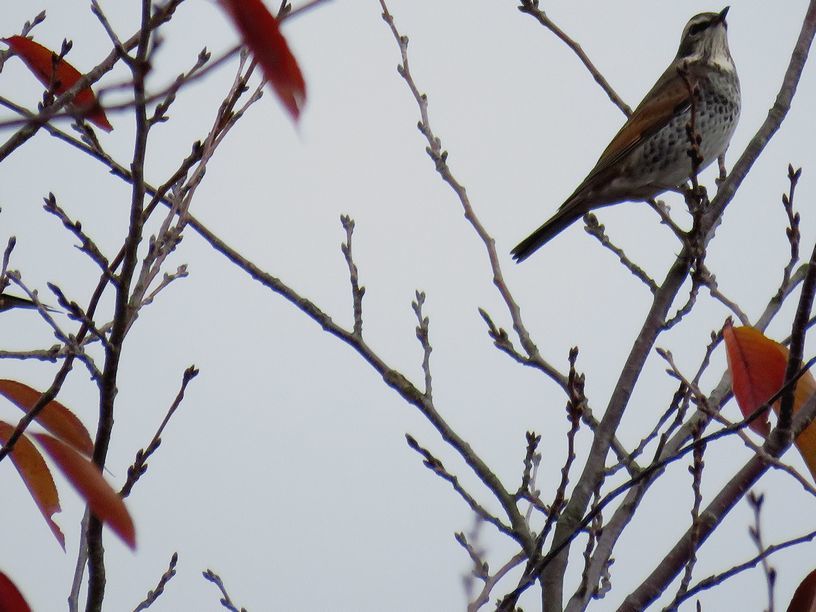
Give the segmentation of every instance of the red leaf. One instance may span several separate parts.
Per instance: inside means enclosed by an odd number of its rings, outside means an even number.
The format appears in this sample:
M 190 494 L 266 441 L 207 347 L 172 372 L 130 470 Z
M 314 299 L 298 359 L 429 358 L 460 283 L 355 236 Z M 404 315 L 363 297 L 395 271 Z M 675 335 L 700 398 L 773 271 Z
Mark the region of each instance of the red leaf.
M 10 453 L 10 457 L 47 524 L 60 545 L 65 551 L 65 538 L 58 525 L 53 521 L 52 516 L 61 510 L 57 490 L 50 472 L 41 454 L 34 444 L 24 435 L 18 439 Z M 0 420 L 0 443 L 4 444 L 13 433 L 14 427 Z M 0 611 L 4 610 L 0 605 Z
M 729 324 L 723 330 L 734 394 L 745 417 L 750 414 L 780 390 L 784 382 L 789 353 L 787 348 L 765 336 L 753 327 L 742 327 L 732 328 Z M 816 421 L 799 434 L 794 442 L 816 481 Z M 816 381 L 809 371 L 799 378 L 794 389 L 794 415 L 816 392 Z M 764 435 L 769 432 L 770 426 L 765 416 L 751 423 L 752 429 Z M 773 404 L 774 412 L 779 413 L 780 400 Z
M 245 44 L 251 51 L 263 70 L 265 78 L 269 81 L 282 103 L 296 120 L 305 101 L 306 96 L 304 79 L 298 65 L 278 27 L 278 22 L 265 6 L 261 0 L 219 0 L 228 13 L 239 31 Z
M 135 549 L 135 531 L 132 520 L 122 499 L 103 478 L 98 467 L 70 447 L 56 438 L 43 433 L 31 434 L 43 447 L 69 481 L 74 486 L 89 505 L 93 514 L 110 527 L 130 548 Z
M 0 570 L 0 612 L 30 612 L 30 608 L 15 584 Z
M 36 417 L 36 421 L 53 434 L 87 456 L 91 455 L 93 451 L 93 443 L 87 430 L 80 420 L 67 408 L 57 401 L 52 399 Z M 13 380 L 1 379 L 0 384 L 0 393 L 25 412 L 29 411 L 38 401 L 42 393 L 22 383 Z
M 812 570 L 800 584 L 796 590 L 787 609 L 787 612 L 814 612 L 816 609 L 816 570 Z
M 0 39 L 8 45 L 14 53 L 18 55 L 43 85 L 60 95 L 72 87 L 82 76 L 79 71 L 64 59 L 60 59 L 55 66 L 54 59 L 58 56 L 54 52 L 30 39 L 19 36 Z M 103 130 L 109 132 L 113 129 L 90 87 L 86 87 L 76 94 L 73 101 L 73 107 L 86 118 Z

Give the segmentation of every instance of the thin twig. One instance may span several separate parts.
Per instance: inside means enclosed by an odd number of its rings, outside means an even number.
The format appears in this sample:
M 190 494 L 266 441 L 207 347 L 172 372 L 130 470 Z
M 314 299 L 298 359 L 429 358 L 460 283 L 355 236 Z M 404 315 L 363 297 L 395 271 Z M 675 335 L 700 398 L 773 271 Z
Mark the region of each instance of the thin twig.
M 473 496 L 464 489 L 458 478 L 447 471 L 442 462 L 426 449 L 421 446 L 412 435 L 406 434 L 406 440 L 409 447 L 419 453 L 423 458 L 423 464 L 435 474 L 444 480 L 450 483 L 453 488 L 459 495 L 465 501 L 472 511 L 484 521 L 493 525 L 501 532 L 514 538 L 516 537 L 511 528 L 505 524 L 497 517 L 493 515 L 477 502 Z
M 585 381 L 585 376 L 578 373 L 575 367 L 578 355 L 578 348 L 574 347 L 570 350 L 569 359 L 570 366 L 568 378 L 569 399 L 566 407 L 567 417 L 570 425 L 567 435 L 567 455 L 561 470 L 561 478 L 554 497 L 547 520 L 537 539 L 537 550 L 539 551 L 559 515 L 562 510 L 566 496 L 566 490 L 569 483 L 569 475 L 573 464 L 576 458 L 575 449 L 575 438 L 580 427 L 582 414 L 587 401 L 584 393 Z
M 522 12 L 530 15 L 554 34 L 574 52 L 590 73 L 593 78 L 607 95 L 612 103 L 616 106 L 628 117 L 632 114 L 632 110 L 617 94 L 601 73 L 595 66 L 583 50 L 581 46 L 560 29 L 544 12 L 538 8 L 538 0 L 521 0 L 518 9 Z
M 719 585 L 734 576 L 742 572 L 753 568 L 776 552 L 804 543 L 810 542 L 816 539 L 816 529 L 802 536 L 796 537 L 781 543 L 765 547 L 764 550 L 749 560 L 735 566 L 724 572 L 710 576 L 700 581 L 686 592 L 681 599 L 677 599 L 671 603 L 670 607 L 674 608 L 684 601 L 694 596 L 703 591 Z
M 162 595 L 166 586 L 169 582 L 176 574 L 176 567 L 178 559 L 178 553 L 174 552 L 170 560 L 167 570 L 163 573 L 154 589 L 149 591 L 146 597 L 134 610 L 134 612 L 139 612 L 148 608 Z
M 698 277 L 701 284 L 705 286 L 708 290 L 710 295 L 715 299 L 721 303 L 735 315 L 740 321 L 742 325 L 750 326 L 750 320 L 746 313 L 741 309 L 737 303 L 725 296 L 719 288 L 715 275 L 705 266 L 702 266 Z
M 220 576 L 208 568 L 203 574 L 203 577 L 208 581 L 216 585 L 221 594 L 220 602 L 222 606 L 231 612 L 246 612 L 245 608 L 238 609 L 232 601 L 228 594 Z
M 564 389 L 566 385 L 566 377 L 543 359 L 524 324 L 519 307 L 512 295 L 504 279 L 494 241 L 477 217 L 464 187 L 454 176 L 447 162 L 448 154 L 442 147 L 442 142 L 435 134 L 430 125 L 427 96 L 419 91 L 411 73 L 408 57 L 408 37 L 403 35 L 397 30 L 394 19 L 388 9 L 385 0 L 380 0 L 382 15 L 399 47 L 402 61 L 396 69 L 408 86 L 418 106 L 420 117 L 418 128 L 427 141 L 426 152 L 434 163 L 437 172 L 455 193 L 463 209 L 465 216 L 484 244 L 492 271 L 493 282 L 509 311 L 513 324 L 522 346 L 531 360 L 535 361 L 538 367 Z
M 657 285 L 653 279 L 639 266 L 630 260 L 622 249 L 613 244 L 605 233 L 605 226 L 600 224 L 596 216 L 592 213 L 588 213 L 584 216 L 586 232 L 598 240 L 602 246 L 606 248 L 616 255 L 618 259 L 629 271 L 633 275 L 647 286 L 653 295 L 657 290 Z
M 423 351 L 422 370 L 423 370 L 425 383 L 424 394 L 430 402 L 433 398 L 433 382 L 430 364 L 430 357 L 432 352 L 432 348 L 429 337 L 429 318 L 423 314 L 423 308 L 425 300 L 425 293 L 420 291 L 415 291 L 415 299 L 412 303 L 412 308 L 417 319 L 418 324 L 415 331 Z
M 752 509 L 754 514 L 754 525 L 749 528 L 749 533 L 758 550 L 758 556 L 762 557 L 761 564 L 766 580 L 769 604 L 766 612 L 774 612 L 774 591 L 776 579 L 776 571 L 770 564 L 768 560 L 767 547 L 764 545 L 761 528 L 761 511 L 765 496 L 761 494 L 757 495 L 752 490 L 747 497 L 748 502 Z
M 697 561 L 696 549 L 698 544 L 700 525 L 700 510 L 702 502 L 701 484 L 704 462 L 705 445 L 697 444 L 693 452 L 693 461 L 688 471 L 692 474 L 692 484 L 693 502 L 691 510 L 691 528 L 693 535 L 690 544 L 692 550 L 686 563 L 682 579 L 678 588 L 678 597 L 687 591 L 693 575 L 693 571 Z M 699 440 L 704 425 L 701 423 L 696 429 L 695 441 Z
M 792 381 L 797 371 L 801 368 L 805 337 L 807 330 L 807 323 L 811 315 L 813 302 L 816 291 L 816 245 L 815 243 L 810 259 L 794 321 L 792 328 L 790 347 L 785 376 L 786 383 Z M 789 431 L 793 412 L 794 394 L 794 388 L 789 386 L 781 399 L 779 413 L 779 421 L 778 428 L 784 433 Z
M 786 229 L 786 235 L 790 245 L 790 259 L 783 271 L 783 279 L 782 284 L 783 288 L 789 282 L 791 274 L 799 259 L 800 231 L 799 232 L 800 217 L 799 213 L 794 210 L 794 202 L 795 190 L 802 173 L 802 168 L 794 169 L 790 163 L 788 169 L 789 189 L 788 193 L 782 195 L 782 204 L 788 220 L 788 226 Z
M 353 327 L 354 333 L 357 337 L 362 338 L 363 324 L 363 320 L 362 301 L 365 294 L 365 288 L 359 285 L 358 269 L 353 259 L 352 248 L 352 240 L 355 223 L 353 219 L 347 215 L 341 215 L 341 223 L 346 233 L 346 241 L 341 244 L 341 250 L 349 270 L 349 275 L 352 293 L 353 309 Z
M 150 442 L 144 449 L 140 449 L 137 453 L 134 462 L 127 470 L 127 480 L 118 494 L 123 498 L 127 498 L 131 492 L 133 487 L 140 478 L 147 470 L 147 460 L 158 448 L 161 443 L 161 436 L 169 421 L 180 405 L 183 400 L 188 385 L 198 374 L 200 371 L 193 366 L 189 366 L 185 371 L 183 375 L 181 387 Z
M 493 589 L 499 581 L 513 569 L 522 563 L 526 558 L 526 554 L 522 551 L 515 555 L 509 560 L 494 574 L 485 579 L 483 587 L 479 595 L 468 605 L 467 612 L 476 612 L 483 606 L 489 602 L 490 596 Z

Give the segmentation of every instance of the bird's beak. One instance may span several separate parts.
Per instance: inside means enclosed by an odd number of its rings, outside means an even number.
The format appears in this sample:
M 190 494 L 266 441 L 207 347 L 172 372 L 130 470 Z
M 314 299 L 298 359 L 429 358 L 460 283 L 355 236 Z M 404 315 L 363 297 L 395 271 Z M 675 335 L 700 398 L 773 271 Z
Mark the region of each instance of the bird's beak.
M 730 6 L 726 6 L 719 14 L 719 22 L 725 25 L 726 25 L 726 16 L 730 8 Z

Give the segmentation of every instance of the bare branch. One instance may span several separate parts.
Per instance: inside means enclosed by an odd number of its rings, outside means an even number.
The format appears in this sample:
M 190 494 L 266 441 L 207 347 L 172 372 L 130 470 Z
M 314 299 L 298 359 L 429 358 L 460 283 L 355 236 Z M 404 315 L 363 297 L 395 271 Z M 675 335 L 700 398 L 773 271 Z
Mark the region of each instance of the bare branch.
M 600 72 L 594 65 L 583 50 L 581 46 L 560 29 L 544 12 L 538 8 L 538 0 L 520 0 L 519 10 L 534 17 L 539 23 L 548 29 L 567 45 L 575 53 L 594 79 L 607 95 L 612 103 L 616 106 L 628 117 L 632 114 L 631 108 L 619 97 Z
M 203 573 L 203 577 L 208 581 L 216 585 L 220 592 L 222 597 L 221 597 L 220 602 L 222 606 L 231 612 L 246 612 L 245 608 L 238 609 L 233 603 L 228 594 L 222 580 L 219 575 L 215 573 L 212 570 L 208 569 Z
M 703 591 L 723 583 L 728 579 L 761 563 L 775 552 L 804 543 L 810 542 L 816 539 L 816 530 L 799 537 L 788 540 L 779 544 L 768 546 L 753 558 L 741 564 L 737 565 L 722 573 L 710 576 L 704 579 L 699 582 L 685 593 L 682 599 L 677 599 L 668 607 L 673 608 L 679 606 L 679 604 Z
M 769 603 L 767 612 L 774 612 L 774 590 L 776 579 L 776 571 L 769 563 L 768 558 L 767 549 L 763 542 L 761 527 L 761 510 L 764 499 L 762 494 L 757 495 L 752 491 L 747 495 L 748 502 L 754 513 L 754 525 L 749 528 L 749 533 L 758 550 L 758 556 L 762 557 L 761 563 L 767 586 Z
M 475 612 L 488 603 L 492 591 L 498 582 L 513 569 L 522 563 L 527 558 L 523 551 L 518 553 L 509 560 L 492 576 L 485 578 L 483 589 L 479 594 L 468 606 L 468 612 Z
M 134 610 L 134 612 L 139 612 L 148 608 L 162 595 L 166 586 L 176 573 L 176 567 L 178 559 L 178 553 L 174 552 L 170 560 L 167 570 L 163 573 L 154 589 L 148 592 L 146 597 Z
M 802 172 L 801 168 L 795 169 L 789 164 L 788 169 L 789 189 L 788 193 L 782 195 L 782 202 L 789 224 L 786 229 L 786 233 L 790 246 L 790 259 L 783 272 L 783 279 L 782 284 L 783 288 L 789 282 L 791 274 L 799 259 L 799 254 L 800 234 L 799 229 L 800 217 L 799 213 L 794 211 L 794 202 L 795 190 Z
M 435 474 L 444 480 L 450 483 L 453 488 L 459 495 L 466 502 L 473 512 L 483 520 L 493 525 L 501 532 L 514 538 L 516 537 L 511 527 L 507 526 L 498 518 L 494 516 L 475 500 L 462 486 L 457 477 L 449 473 L 445 468 L 441 461 L 419 444 L 413 436 L 406 434 L 406 440 L 409 447 L 419 453 L 423 458 L 423 464 Z
M 341 244 L 341 250 L 349 270 L 349 275 L 352 292 L 353 308 L 353 333 L 362 339 L 363 318 L 362 317 L 362 302 L 365 292 L 365 287 L 359 286 L 358 270 L 356 265 L 353 260 L 352 247 L 352 238 L 355 225 L 354 221 L 349 215 L 341 215 L 341 222 L 346 234 L 346 241 Z
M 599 223 L 597 217 L 592 213 L 587 213 L 584 218 L 586 224 L 585 228 L 587 232 L 598 240 L 602 246 L 606 248 L 616 255 L 625 268 L 648 287 L 653 295 L 657 290 L 657 286 L 654 280 L 653 281 L 643 269 L 628 258 L 622 249 L 613 244 L 609 239 L 605 232 L 605 227 Z
M 463 209 L 465 216 L 485 245 L 493 277 L 493 281 L 507 307 L 513 322 L 513 326 L 523 347 L 530 359 L 536 362 L 537 367 L 563 388 L 566 384 L 566 378 L 542 358 L 523 322 L 520 309 L 509 290 L 503 276 L 495 246 L 495 242 L 477 217 L 467 195 L 465 187 L 456 180 L 447 162 L 448 152 L 443 150 L 441 141 L 430 127 L 427 96 L 419 91 L 410 70 L 408 58 L 408 37 L 400 34 L 384 0 L 379 0 L 383 11 L 382 16 L 399 46 L 402 61 L 396 69 L 408 86 L 419 108 L 420 116 L 418 128 L 428 142 L 426 152 L 433 161 L 437 172 L 455 193 Z
M 700 527 L 700 510 L 702 502 L 701 484 L 704 465 L 705 444 L 696 444 L 693 453 L 693 461 L 688 471 L 692 474 L 692 484 L 693 502 L 691 510 L 691 529 L 692 537 L 690 542 L 691 552 L 685 566 L 683 577 L 678 588 L 678 598 L 687 591 L 692 578 L 693 572 L 697 559 L 696 550 L 698 546 Z M 695 430 L 695 441 L 699 441 L 704 424 L 701 422 Z
M 44 125 L 54 117 L 67 105 L 72 101 L 78 92 L 98 81 L 103 75 L 110 71 L 121 58 L 120 52 L 113 50 L 107 57 L 88 73 L 84 75 L 70 88 L 32 118 L 0 147 L 0 162 L 20 146 L 26 142 Z M 156 13 L 149 22 L 147 31 L 151 32 L 170 19 L 178 5 L 185 0 L 169 0 L 157 9 Z M 142 33 L 142 29 L 122 44 L 123 48 L 130 51 L 139 44 Z
M 157 450 L 161 443 L 161 436 L 170 419 L 176 411 L 183 400 L 188 384 L 198 375 L 199 371 L 194 366 L 190 366 L 184 371 L 181 387 L 176 397 L 169 408 L 165 416 L 153 437 L 147 447 L 138 451 L 134 463 L 128 468 L 126 481 L 119 493 L 122 498 L 127 498 L 130 494 L 133 487 L 136 483 L 146 471 L 148 467 L 147 462 L 148 458 Z

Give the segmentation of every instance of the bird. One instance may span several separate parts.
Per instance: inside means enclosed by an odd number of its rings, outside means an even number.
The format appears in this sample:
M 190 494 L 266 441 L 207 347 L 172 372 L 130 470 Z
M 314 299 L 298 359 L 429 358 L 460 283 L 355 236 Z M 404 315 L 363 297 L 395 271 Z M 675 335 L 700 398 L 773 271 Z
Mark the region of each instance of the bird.
M 647 200 L 686 182 L 693 172 L 690 137 L 687 128 L 694 112 L 694 129 L 701 138 L 699 154 L 702 159 L 696 171 L 701 171 L 726 151 L 739 119 L 741 100 L 739 80 L 727 41 L 727 7 L 718 13 L 708 12 L 695 15 L 686 24 L 676 56 L 605 149 L 592 170 L 552 217 L 511 251 L 512 257 L 520 263 L 574 222 L 592 210 L 627 201 Z

